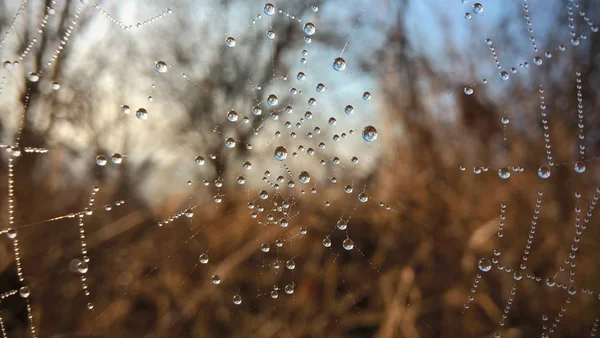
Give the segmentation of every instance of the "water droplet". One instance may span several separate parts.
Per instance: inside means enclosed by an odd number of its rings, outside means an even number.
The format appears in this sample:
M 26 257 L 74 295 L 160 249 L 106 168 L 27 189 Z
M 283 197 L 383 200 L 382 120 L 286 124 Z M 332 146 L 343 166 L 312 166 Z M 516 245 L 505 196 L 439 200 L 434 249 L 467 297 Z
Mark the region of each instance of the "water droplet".
M 200 156 L 197 156 L 195 159 L 195 163 L 200 166 L 205 164 L 205 160 L 204 157 Z
M 473 88 L 470 86 L 465 86 L 464 89 L 464 93 L 467 95 L 472 95 L 474 92 Z
M 89 268 L 87 263 L 84 261 L 80 261 L 77 265 L 77 272 L 81 273 L 79 274 L 83 274 L 87 273 Z
M 235 295 L 232 300 L 235 305 L 240 305 L 242 302 L 242 297 L 239 295 Z
M 498 170 L 498 176 L 503 179 L 507 179 L 509 178 L 511 174 L 509 169 L 507 168 L 502 168 Z
M 116 164 L 121 164 L 123 159 L 123 156 L 119 153 L 114 153 L 111 157 L 111 161 Z
M 147 120 L 148 116 L 148 112 L 143 108 L 139 108 L 136 112 L 136 118 L 139 120 Z
M 232 37 L 227 37 L 225 41 L 226 45 L 229 47 L 235 47 L 236 43 L 235 39 Z
M 107 164 L 107 160 L 106 156 L 102 155 L 98 155 L 96 158 L 96 164 L 99 166 L 105 166 Z
M 509 78 L 509 73 L 506 71 L 501 71 L 499 74 L 500 79 L 503 80 L 508 80 Z
M 287 149 L 283 146 L 277 146 L 274 152 L 274 158 L 277 160 L 282 161 L 286 159 L 288 154 Z
M 370 142 L 372 142 L 376 140 L 378 136 L 378 134 L 376 128 L 370 125 L 364 128 L 362 132 L 362 137 L 365 141 Z
M 155 70 L 159 73 L 165 73 L 168 71 L 168 67 L 166 63 L 163 61 L 158 61 L 155 66 Z
M 220 284 L 221 280 L 220 276 L 218 275 L 213 275 L 211 279 L 212 283 L 216 285 Z
M 533 59 L 534 64 L 538 65 L 542 65 L 543 61 L 543 59 L 541 57 L 537 56 L 536 55 Z
M 265 4 L 265 5 L 263 10 L 266 15 L 271 16 L 275 14 L 275 6 L 270 3 Z
M 288 294 L 293 294 L 294 292 L 294 285 L 292 284 L 288 284 L 284 287 L 284 291 Z
M 501 123 L 505 125 L 507 125 L 511 122 L 510 121 L 507 117 L 502 117 L 501 119 Z
M 209 262 L 209 258 L 207 254 L 205 253 L 204 253 L 199 256 L 199 262 L 203 264 L 207 264 Z
M 227 148 L 234 148 L 236 144 L 236 143 L 235 139 L 231 138 L 227 138 L 225 141 L 225 144 Z
M 227 113 L 227 118 L 230 122 L 234 122 L 238 121 L 239 117 L 239 114 L 235 111 L 232 110 Z
M 367 101 L 371 99 L 372 95 L 368 92 L 364 92 L 362 96 L 363 100 Z
M 258 106 L 254 106 L 252 109 L 252 113 L 257 116 L 258 116 L 262 114 L 262 109 Z
M 23 286 L 19 289 L 19 293 L 22 298 L 27 298 L 29 297 L 31 292 L 30 291 L 29 287 L 25 286 Z
M 354 244 L 352 240 L 350 238 L 346 238 L 343 242 L 343 248 L 348 251 L 353 249 L 354 248 Z
M 259 198 L 263 200 L 266 200 L 269 196 L 267 191 L 265 190 L 261 190 L 259 193 Z
M 572 39 L 571 37 L 570 43 L 571 41 L 571 45 L 576 46 L 578 46 L 580 43 L 580 39 L 577 37 L 573 37 Z
M 295 268 L 295 261 L 293 260 L 288 260 L 286 263 L 286 267 L 290 270 L 296 269 Z
M 31 72 L 28 77 L 29 81 L 34 82 L 38 82 L 41 76 L 39 73 L 35 72 Z
M 297 75 L 297 80 L 302 81 L 303 81 L 307 78 L 306 77 L 305 73 L 301 72 L 300 71 Z
M 585 172 L 586 168 L 586 164 L 582 161 L 576 161 L 574 165 L 574 168 L 575 172 L 581 174 Z
M 129 106 L 127 105 L 122 105 L 121 108 L 121 113 L 125 115 L 129 114 L 130 112 L 131 111 Z
M 551 173 L 551 172 L 549 168 L 545 166 L 541 166 L 538 170 L 538 176 L 543 179 L 546 179 L 550 177 Z
M 310 179 L 310 174 L 308 172 L 304 171 L 300 172 L 300 173 L 298 178 L 300 183 L 305 184 L 309 183 Z
M 52 89 L 56 91 L 56 90 L 60 89 L 60 84 L 58 82 L 54 81 L 53 83 L 52 81 L 51 87 Z
M 479 14 L 483 12 L 483 5 L 480 3 L 474 3 L 472 7 L 472 9 L 473 13 L 478 14 Z
M 325 85 L 322 83 L 318 83 L 316 87 L 317 92 L 321 93 L 325 92 Z
M 248 161 L 244 161 L 246 162 L 243 162 L 242 166 L 244 170 L 250 170 L 252 168 L 252 164 Z
M 7 232 L 7 236 L 9 239 L 13 239 L 17 237 L 17 233 L 16 229 L 12 228 L 9 228 Z
M 363 192 L 358 195 L 358 197 L 359 201 L 363 203 L 368 201 L 369 198 L 368 197 L 366 193 Z
M 325 237 L 322 242 L 323 246 L 327 248 L 331 246 L 332 242 L 330 238 L 329 237 Z
M 314 34 L 316 30 L 316 29 L 313 23 L 309 22 L 308 22 L 304 25 L 303 29 L 304 33 L 309 36 Z
M 267 104 L 271 106 L 277 105 L 278 103 L 278 97 L 276 95 L 272 94 L 267 97 Z
M 487 272 L 491 270 L 492 266 L 492 264 L 490 260 L 486 258 L 481 258 L 478 263 L 478 265 L 479 269 L 483 272 Z
M 271 30 L 268 30 L 266 33 L 266 37 L 271 40 L 274 40 L 276 36 L 275 32 Z
M 346 62 L 342 57 L 338 57 L 333 60 L 333 69 L 337 71 L 341 71 L 345 70 L 346 66 Z

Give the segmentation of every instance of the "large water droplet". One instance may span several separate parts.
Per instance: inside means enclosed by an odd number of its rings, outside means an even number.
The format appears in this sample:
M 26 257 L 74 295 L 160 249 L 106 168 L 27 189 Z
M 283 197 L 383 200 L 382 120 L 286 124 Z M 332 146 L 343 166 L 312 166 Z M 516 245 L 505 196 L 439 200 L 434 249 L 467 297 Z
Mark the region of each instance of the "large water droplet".
M 227 37 L 225 41 L 226 45 L 229 47 L 235 47 L 236 43 L 235 39 L 232 37 Z
M 378 134 L 376 128 L 370 125 L 364 128 L 362 132 L 362 137 L 365 141 L 370 142 L 372 142 L 376 140 L 378 136 Z
M 549 178 L 551 174 L 551 172 L 549 168 L 545 166 L 541 166 L 538 170 L 538 176 L 543 179 Z
M 343 242 L 343 248 L 348 251 L 353 249 L 354 248 L 354 244 L 352 240 L 350 238 L 346 238 Z
M 139 108 L 136 112 L 136 118 L 139 120 L 147 120 L 148 116 L 148 112 L 143 108 Z
M 309 22 L 308 22 L 304 25 L 303 30 L 306 35 L 312 35 L 315 33 L 316 29 L 313 23 Z
M 277 146 L 274 152 L 274 158 L 277 160 L 282 161 L 286 159 L 288 154 L 287 149 L 283 146 Z
M 574 165 L 574 171 L 580 174 L 585 172 L 586 168 L 586 164 L 582 161 L 576 161 Z
M 266 15 L 271 16 L 275 14 L 275 6 L 273 4 L 269 3 L 265 4 L 265 5 L 263 10 Z
M 299 182 L 305 184 L 309 183 L 310 181 L 310 174 L 308 172 L 304 171 L 301 171 L 299 175 Z
M 487 272 L 491 270 L 492 266 L 492 264 L 490 260 L 486 258 L 481 258 L 478 263 L 478 265 L 479 269 L 483 272 Z
M 166 63 L 163 61 L 158 61 L 155 66 L 155 70 L 159 73 L 165 73 L 168 71 L 168 67 Z
M 267 97 L 267 104 L 271 106 L 277 105 L 278 103 L 278 97 L 276 95 L 272 94 Z
M 338 57 L 333 60 L 333 69 L 337 71 L 341 71 L 345 70 L 346 66 L 346 62 L 342 57 Z
M 483 5 L 480 3 L 474 3 L 472 7 L 473 13 L 478 14 L 482 13 L 483 11 Z

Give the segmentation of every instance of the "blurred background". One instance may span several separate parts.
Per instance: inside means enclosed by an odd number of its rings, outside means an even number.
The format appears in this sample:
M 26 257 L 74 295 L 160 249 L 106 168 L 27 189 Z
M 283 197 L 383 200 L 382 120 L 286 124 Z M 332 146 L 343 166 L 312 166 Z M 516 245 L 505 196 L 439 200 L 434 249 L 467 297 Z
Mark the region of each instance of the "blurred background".
M 593 337 L 600 321 L 597 217 L 593 213 L 598 176 L 597 152 L 600 132 L 597 106 L 600 7 L 595 1 L 529 0 L 508 2 L 444 0 L 306 1 L 272 1 L 276 13 L 267 16 L 264 1 L 11 1 L 0 1 L 1 60 L 0 141 L 10 151 L 2 154 L 0 191 L 8 192 L 8 159 L 14 156 L 15 218 L 22 266 L 38 337 L 498 337 Z M 0 309 L 7 337 L 31 337 L 26 302 L 17 294 L 0 300 Z M 12 240 L 2 235 L 0 255 L 0 293 L 20 289 Z M 78 218 L 87 207 L 84 222 L 89 270 L 82 273 Z M 359 135 L 367 124 L 378 128 L 378 140 L 366 143 Z M 17 136 L 20 146 L 47 149 L 48 153 L 13 153 Z M 285 146 L 290 154 L 284 162 L 273 159 L 275 146 Z M 2 219 L 8 228 L 8 193 L 1 193 Z M 347 63 L 345 71 L 334 72 L 331 62 L 341 55 Z M 311 173 L 310 185 L 296 182 L 300 170 Z M 585 173 L 573 170 L 584 149 Z M 537 173 L 541 165 L 550 168 L 551 176 L 543 180 Z M 311 21 L 317 32 L 307 38 L 302 28 Z M 277 110 L 265 102 L 271 93 L 278 96 Z M 493 269 L 483 273 L 479 260 L 489 259 Z M 510 179 L 499 178 L 499 168 L 510 168 Z M 226 120 L 230 110 L 240 114 L 235 124 Z M 135 118 L 140 107 L 148 112 L 146 121 Z M 166 62 L 168 72 L 157 72 L 158 61 Z M 351 237 L 355 248 L 346 251 L 343 242 Z M 263 188 L 271 195 L 266 201 L 258 198 Z M 228 137 L 235 139 L 235 148 L 224 146 Z M 364 204 L 357 199 L 363 191 L 370 199 Z M 286 228 L 279 225 L 281 214 L 290 222 Z M 85 276 L 89 295 L 82 290 L 81 277 Z M 288 173 L 295 182 L 294 189 L 287 187 Z M 122 164 L 113 163 L 114 154 L 122 155 Z M 252 162 L 251 170 L 243 170 L 243 161 Z M 346 105 L 353 105 L 354 114 L 345 114 Z M 262 107 L 261 116 L 252 113 L 254 106 Z M 325 84 L 325 92 L 314 90 L 318 83 Z M 90 205 L 93 186 L 100 188 Z

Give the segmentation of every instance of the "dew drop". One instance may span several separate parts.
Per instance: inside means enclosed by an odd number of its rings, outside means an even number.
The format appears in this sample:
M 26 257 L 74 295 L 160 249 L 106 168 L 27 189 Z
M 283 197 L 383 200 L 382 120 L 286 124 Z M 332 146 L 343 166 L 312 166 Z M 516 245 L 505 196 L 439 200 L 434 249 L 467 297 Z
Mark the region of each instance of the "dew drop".
M 34 82 L 38 82 L 41 76 L 39 73 L 35 72 L 31 72 L 28 77 L 29 81 Z
M 288 154 L 287 149 L 283 146 L 277 146 L 274 152 L 274 158 L 279 161 L 282 161 L 286 159 Z
M 346 62 L 342 57 L 338 57 L 333 60 L 333 69 L 337 71 L 344 71 L 346 67 Z
M 575 172 L 581 174 L 585 172 L 586 168 L 586 166 L 584 162 L 582 161 L 576 161 L 574 165 L 574 168 Z
M 230 149 L 235 147 L 236 143 L 235 139 L 231 138 L 227 138 L 225 141 L 225 144 L 227 148 L 231 148 Z
M 503 179 L 507 179 L 509 178 L 511 174 L 509 169 L 507 168 L 502 168 L 498 170 L 498 176 Z
M 551 172 L 549 168 L 545 166 L 541 166 L 538 170 L 538 176 L 543 179 L 546 179 L 550 177 L 551 173 Z
M 225 41 L 226 45 L 229 47 L 235 47 L 236 43 L 235 39 L 232 37 L 227 37 Z
M 300 172 L 300 173 L 298 178 L 300 183 L 305 184 L 306 184 L 310 182 L 310 175 L 308 172 L 304 171 Z
M 27 298 L 29 297 L 31 292 L 28 286 L 23 286 L 19 289 L 19 293 L 22 298 Z
M 378 134 L 376 128 L 370 125 L 364 128 L 362 132 L 362 137 L 365 141 L 370 142 L 372 142 L 376 140 L 378 136 Z
M 230 122 L 234 122 L 238 121 L 239 117 L 239 114 L 235 111 L 232 110 L 227 113 L 227 118 Z
M 313 23 L 309 22 L 308 22 L 304 25 L 303 29 L 304 33 L 309 36 L 315 34 L 316 29 Z
M 354 244 L 352 240 L 350 238 L 346 238 L 343 242 L 343 247 L 344 249 L 349 251 L 353 249 L 354 248 Z
M 270 3 L 265 4 L 265 5 L 263 10 L 266 15 L 271 16 L 275 14 L 275 6 Z
M 105 166 L 107 164 L 107 160 L 106 156 L 102 155 L 98 155 L 96 158 L 96 164 L 99 166 Z
M 481 258 L 478 263 L 478 265 L 479 269 L 483 272 L 487 272 L 491 270 L 492 264 L 490 260 L 486 258 Z
M 165 73 L 168 71 L 168 67 L 166 63 L 163 61 L 158 61 L 155 66 L 155 68 L 156 72 L 161 73 Z
M 143 108 L 139 108 L 136 112 L 136 118 L 139 120 L 147 120 L 148 116 L 148 112 Z

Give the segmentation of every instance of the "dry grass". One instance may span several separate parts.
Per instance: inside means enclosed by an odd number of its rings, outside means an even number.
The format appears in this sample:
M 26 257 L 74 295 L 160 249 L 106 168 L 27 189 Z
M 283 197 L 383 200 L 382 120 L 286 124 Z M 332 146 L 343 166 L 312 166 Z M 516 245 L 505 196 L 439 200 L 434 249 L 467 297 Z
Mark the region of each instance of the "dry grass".
M 412 129 L 405 144 L 386 144 L 386 159 L 368 179 L 373 201 L 385 200 L 394 210 L 386 211 L 375 203 L 362 204 L 352 217 L 350 233 L 358 249 L 347 253 L 339 247 L 345 235 L 331 231 L 344 209 L 344 197 L 328 208 L 310 199 L 300 200 L 301 215 L 289 225 L 293 234 L 303 225 L 309 228 L 307 236 L 296 236 L 279 250 L 279 258 L 295 257 L 297 267 L 293 274 L 274 273 L 272 267 L 261 267 L 275 260 L 274 250 L 265 255 L 258 250 L 261 242 L 273 243 L 285 229 L 252 223 L 244 200 L 232 197 L 217 207 L 213 203 L 197 208 L 193 219 L 179 219 L 160 228 L 155 222 L 183 208 L 185 200 L 177 196 L 155 208 L 148 208 L 131 195 L 118 190 L 122 182 L 102 182 L 96 207 L 123 197 L 128 203 L 109 212 L 98 209 L 87 224 L 91 262 L 88 277 L 96 310 L 87 313 L 77 275 L 68 270 L 69 262 L 78 252 L 76 220 L 68 218 L 25 227 L 20 232 L 23 265 L 32 287 L 34 310 L 41 336 L 56 337 L 371 337 L 491 337 L 497 329 L 506 337 L 528 337 L 540 330 L 544 312 L 553 319 L 565 300 L 565 292 L 523 279 L 504 328 L 498 326 L 513 280 L 511 275 L 494 270 L 484 275 L 469 311 L 463 310 L 480 257 L 491 257 L 493 248 L 502 250 L 501 264 L 516 268 L 524 248 L 538 190 L 545 191 L 537 231 L 526 271 L 547 279 L 564 260 L 574 233 L 573 209 L 574 191 L 581 191 L 587 204 L 593 191 L 592 168 L 582 177 L 575 177 L 570 167 L 557 167 L 548 181 L 538 179 L 530 153 L 542 153 L 542 144 L 513 136 L 507 162 L 522 163 L 527 170 L 503 182 L 492 170 L 483 176 L 457 170 L 460 164 L 478 161 L 476 156 L 465 155 L 463 146 L 449 147 L 445 136 L 423 140 L 436 126 Z M 78 210 L 87 198 L 89 185 L 63 192 L 51 181 L 55 168 L 45 168 L 43 175 L 31 183 L 30 177 L 36 170 L 36 162 L 24 160 L 17 169 L 18 224 L 28 224 Z M 593 297 L 577 294 L 569 305 L 555 336 L 582 336 L 589 331 L 598 306 Z M 595 239 L 598 235 L 593 219 L 579 245 L 576 270 L 579 288 L 594 288 L 597 279 Z M 3 315 L 13 330 L 11 338 L 23 331 L 18 319 L 22 304 L 17 300 L 3 303 Z M 14 286 L 14 266 L 8 240 L 3 240 L 4 290 Z M 501 201 L 508 203 L 505 235 L 501 240 L 496 236 Z M 276 301 L 268 296 L 273 285 L 283 286 L 293 281 L 296 285 L 293 297 L 282 292 Z M 196 267 L 199 254 L 209 247 L 210 264 Z M 330 232 L 335 248 L 326 250 L 320 242 Z M 233 305 L 230 298 L 239 291 L 244 300 L 240 306 Z M 217 286 L 211 283 L 212 274 L 221 275 L 222 283 Z M 559 151 L 555 156 L 565 158 Z

